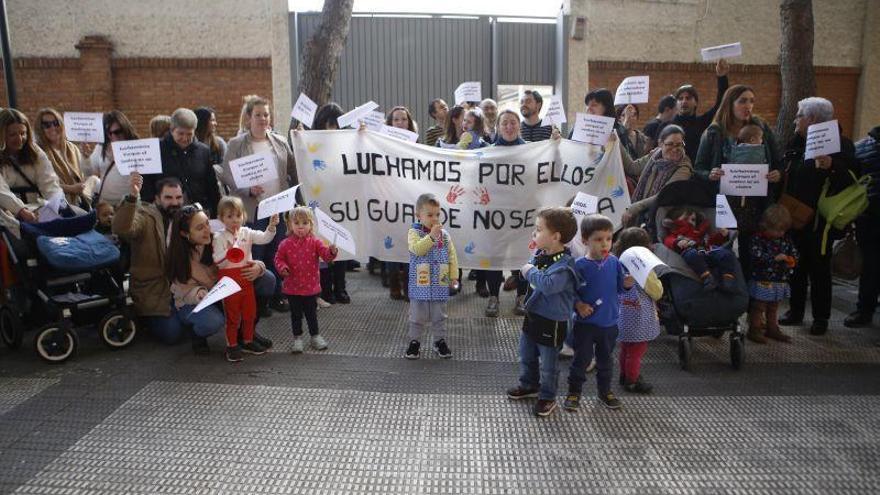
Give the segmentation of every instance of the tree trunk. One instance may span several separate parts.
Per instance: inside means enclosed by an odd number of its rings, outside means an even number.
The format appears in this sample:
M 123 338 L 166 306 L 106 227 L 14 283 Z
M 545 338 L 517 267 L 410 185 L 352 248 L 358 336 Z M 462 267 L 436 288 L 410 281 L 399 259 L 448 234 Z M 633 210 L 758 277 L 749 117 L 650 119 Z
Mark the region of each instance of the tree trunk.
M 332 90 L 335 79 L 338 72 L 339 60 L 349 32 L 350 23 L 354 0 L 325 0 L 322 12 L 321 23 L 312 38 L 307 42 L 302 55 L 302 67 L 298 90 L 307 95 L 320 106 L 331 100 Z
M 782 40 L 780 50 L 780 69 L 782 86 L 780 107 L 776 125 L 776 132 L 780 143 L 784 146 L 794 134 L 794 121 L 797 111 L 797 104 L 801 99 L 816 95 L 816 83 L 813 65 L 814 25 L 812 6 L 812 0 L 781 0 L 780 12 Z

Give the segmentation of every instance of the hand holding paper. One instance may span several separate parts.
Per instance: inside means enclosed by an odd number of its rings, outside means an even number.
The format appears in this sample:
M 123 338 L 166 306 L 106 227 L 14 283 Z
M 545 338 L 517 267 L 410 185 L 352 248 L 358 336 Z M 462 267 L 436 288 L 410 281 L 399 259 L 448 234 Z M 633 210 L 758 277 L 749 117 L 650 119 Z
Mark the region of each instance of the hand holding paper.
M 231 295 L 241 291 L 241 287 L 232 279 L 228 277 L 223 277 L 215 285 L 201 300 L 197 306 L 193 309 L 192 313 L 197 313 L 209 306 Z
M 656 266 L 663 265 L 663 262 L 647 248 L 642 246 L 634 246 L 623 252 L 620 257 L 620 262 L 626 267 L 630 274 L 641 287 L 645 288 L 648 277 L 650 273 Z

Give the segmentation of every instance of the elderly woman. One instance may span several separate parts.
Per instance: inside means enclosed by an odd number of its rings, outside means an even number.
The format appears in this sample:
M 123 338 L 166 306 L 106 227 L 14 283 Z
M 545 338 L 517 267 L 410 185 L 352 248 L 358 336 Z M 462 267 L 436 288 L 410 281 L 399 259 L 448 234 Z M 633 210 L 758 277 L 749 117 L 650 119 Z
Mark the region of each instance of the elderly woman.
M 659 136 L 660 147 L 632 163 L 631 169 L 626 173 L 639 176 L 639 180 L 632 196 L 632 203 L 622 217 L 625 226 L 631 226 L 641 224 L 644 220 L 643 216 L 652 210 L 656 202 L 656 196 L 665 185 L 673 182 L 690 179 L 693 174 L 693 167 L 685 153 L 684 130 L 676 125 L 670 125 L 665 127 Z
M 710 181 L 717 188 L 724 173 L 720 165 L 727 163 L 737 163 L 733 159 L 739 133 L 744 126 L 751 124 L 761 128 L 763 135 L 763 153 L 765 162 L 770 166 L 766 178 L 771 185 L 780 182 L 782 166 L 781 154 L 771 129 L 753 113 L 755 94 L 751 87 L 743 85 L 734 85 L 725 92 L 713 122 L 706 130 L 702 136 L 694 165 L 695 173 L 699 178 Z M 775 195 L 775 186 L 768 190 L 768 197 L 739 197 L 728 199 L 738 224 L 738 234 L 739 258 L 744 274 L 748 279 L 751 274 L 750 251 L 751 237 L 755 232 L 761 215 Z
M 480 102 L 479 106 L 483 114 L 484 118 L 485 132 L 484 139 L 490 143 L 494 143 L 497 135 L 496 128 L 496 121 L 498 114 L 498 109 L 496 101 L 490 98 L 486 98 Z
M 118 109 L 104 114 L 103 123 L 105 139 L 102 145 L 96 146 L 89 159 L 89 168 L 91 173 L 100 177 L 101 182 L 93 202 L 104 201 L 114 205 L 118 204 L 126 195 L 129 189 L 129 181 L 125 176 L 121 175 L 115 163 L 112 146 L 113 142 L 140 139 L 129 119 Z
M 30 124 L 26 116 L 16 109 L 5 109 L 0 114 L 0 208 L 2 215 L 0 222 L 5 226 L 14 228 L 18 225 L 17 221 L 36 222 L 38 217 L 27 206 L 42 203 L 53 196 L 63 194 L 52 165 L 46 154 L 35 145 Z
M 59 184 L 64 193 L 68 204 L 86 207 L 88 202 L 87 182 L 80 166 L 83 159 L 80 149 L 66 139 L 63 117 L 57 110 L 50 108 L 44 108 L 38 111 L 35 121 L 36 127 L 36 142 L 48 157 L 59 180 Z
M 243 110 L 245 131 L 229 141 L 222 166 L 223 170 L 222 180 L 232 193 L 243 200 L 251 227 L 260 230 L 266 230 L 270 218 L 256 219 L 257 206 L 260 201 L 279 193 L 298 183 L 295 161 L 292 151 L 285 138 L 271 131 L 270 100 L 253 95 L 246 98 Z M 245 156 L 265 152 L 272 153 L 277 171 L 277 179 L 258 185 L 245 188 L 238 188 L 233 177 L 230 162 Z M 260 259 L 274 271 L 274 256 L 279 243 L 287 235 L 283 222 L 278 225 L 276 237 L 269 244 L 253 247 L 253 259 Z M 270 306 L 277 311 L 286 312 L 289 308 L 286 300 L 281 293 L 281 278 L 275 273 L 277 281 L 275 295 L 270 302 Z M 267 315 L 266 308 L 260 308 L 261 314 Z
M 831 196 L 851 185 L 860 174 L 853 143 L 840 135 L 841 151 L 829 156 L 818 156 L 813 159 L 804 159 L 807 130 L 810 125 L 828 121 L 834 119 L 834 110 L 831 102 L 823 98 L 812 97 L 799 101 L 795 123 L 796 134 L 786 146 L 784 160 L 788 176 L 785 192 L 805 205 L 816 210 L 823 186 L 827 181 L 829 185 L 827 194 Z M 783 325 L 795 326 L 803 323 L 808 285 L 810 289 L 812 320 L 811 335 L 821 335 L 827 332 L 830 315 L 832 294 L 831 277 L 831 249 L 822 250 L 825 219 L 820 216 L 814 221 L 810 221 L 799 229 L 793 229 L 792 237 L 800 256 L 790 281 L 791 292 L 790 309 L 778 322 Z M 839 238 L 841 233 L 832 229 L 826 246 L 831 246 L 834 238 Z

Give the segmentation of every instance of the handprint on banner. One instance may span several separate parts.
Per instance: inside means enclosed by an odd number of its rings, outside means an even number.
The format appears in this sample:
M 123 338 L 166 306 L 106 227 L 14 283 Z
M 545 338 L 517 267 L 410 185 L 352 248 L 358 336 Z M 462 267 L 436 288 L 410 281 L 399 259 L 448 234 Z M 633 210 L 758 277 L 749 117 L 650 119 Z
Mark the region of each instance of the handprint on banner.
M 447 194 L 446 199 L 449 204 L 456 204 L 458 199 L 465 194 L 465 190 L 459 185 L 453 185 L 449 190 Z
M 327 169 L 327 165 L 324 161 L 319 159 L 315 159 L 312 164 L 313 166 L 313 170 L 318 171 L 322 171 Z
M 464 250 L 466 254 L 471 255 L 473 254 L 475 249 L 475 245 L 473 241 L 471 241 L 465 246 Z
M 311 200 L 310 202 L 309 200 L 308 207 L 311 209 L 319 208 L 320 207 L 320 203 L 316 200 Z
M 624 193 L 624 191 L 622 187 L 621 186 L 617 186 L 617 187 L 613 189 L 610 196 L 616 198 L 623 197 Z
M 384 244 L 385 248 L 390 250 L 390 249 L 394 248 L 393 240 L 390 236 L 386 236 L 384 239 Z
M 477 200 L 475 204 L 485 205 L 489 204 L 491 200 L 488 191 L 485 187 L 479 187 L 472 191 Z
M 596 158 L 592 161 L 591 165 L 598 165 L 601 161 L 604 156 L 604 149 L 597 154 Z

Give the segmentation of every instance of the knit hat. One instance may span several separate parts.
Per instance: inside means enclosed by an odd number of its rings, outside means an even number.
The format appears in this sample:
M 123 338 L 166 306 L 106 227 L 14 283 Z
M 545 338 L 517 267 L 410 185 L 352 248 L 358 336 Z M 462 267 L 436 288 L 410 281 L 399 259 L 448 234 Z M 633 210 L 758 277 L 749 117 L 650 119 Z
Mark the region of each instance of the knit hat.
M 698 101 L 699 99 L 696 89 L 692 84 L 687 84 L 680 87 L 675 91 L 674 95 L 677 100 L 682 93 L 688 92 L 694 99 Z

